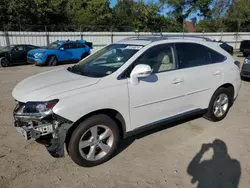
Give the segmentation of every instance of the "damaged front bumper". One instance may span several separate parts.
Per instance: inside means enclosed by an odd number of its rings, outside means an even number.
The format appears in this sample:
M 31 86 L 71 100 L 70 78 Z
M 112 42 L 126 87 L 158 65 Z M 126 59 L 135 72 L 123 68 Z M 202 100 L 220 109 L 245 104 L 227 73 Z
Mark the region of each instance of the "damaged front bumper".
M 66 135 L 68 130 L 71 126 L 73 122 L 72 122 L 53 113 L 45 117 L 33 116 L 31 115 L 27 116 L 23 116 L 16 113 L 20 107 L 20 102 L 16 107 L 13 113 L 14 119 L 14 125 L 19 133 L 27 140 L 33 139 L 44 145 L 47 149 L 50 154 L 54 157 L 64 157 L 65 155 L 64 146 Z

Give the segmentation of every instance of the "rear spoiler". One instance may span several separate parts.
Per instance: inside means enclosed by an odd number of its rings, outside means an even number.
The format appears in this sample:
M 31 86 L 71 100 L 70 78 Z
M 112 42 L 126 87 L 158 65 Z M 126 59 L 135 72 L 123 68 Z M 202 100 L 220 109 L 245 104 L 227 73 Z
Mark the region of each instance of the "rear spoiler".
M 80 42 L 86 45 L 91 49 L 93 49 L 93 43 L 91 42 L 89 42 L 85 40 L 77 40 Z
M 91 42 L 87 42 L 86 40 L 85 45 L 86 45 L 91 49 L 93 49 L 93 43 Z

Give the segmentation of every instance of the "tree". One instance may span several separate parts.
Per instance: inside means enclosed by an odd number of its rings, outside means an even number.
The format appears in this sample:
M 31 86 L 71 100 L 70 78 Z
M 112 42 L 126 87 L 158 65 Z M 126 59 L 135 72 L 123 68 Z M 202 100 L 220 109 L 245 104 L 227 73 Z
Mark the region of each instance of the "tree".
M 27 25 L 49 25 L 61 23 L 66 23 L 68 18 L 67 13 L 66 15 L 64 11 L 67 4 L 67 0 L 24 0 L 26 1 L 20 0 L 8 0 L 8 4 L 7 11 L 5 18 L 8 22 L 5 22 L 5 24 L 8 24 L 10 28 L 8 29 L 20 29 L 20 27 L 27 27 Z
M 213 0 L 161 0 L 159 1 L 163 4 L 165 4 L 171 9 L 169 12 L 170 15 L 176 19 L 179 23 L 183 23 L 184 20 L 189 17 L 190 13 L 194 12 L 195 11 L 199 12 L 199 16 L 204 17 L 205 19 L 210 17 L 210 6 L 209 6 Z
M 85 30 L 104 31 L 110 30 L 112 15 L 111 9 L 109 6 L 109 1 L 99 0 L 92 0 L 90 1 L 85 1 L 84 7 L 83 7 L 76 11 L 75 16 L 73 19 L 78 26 L 83 28 Z
M 229 10 L 227 18 L 228 22 L 230 21 L 230 24 L 234 23 L 234 26 L 236 23 L 235 31 L 250 31 L 250 8 L 249 10 L 250 5 L 250 1 L 248 0 L 236 0 L 238 1 L 233 1 L 233 2 L 230 7 Z
M 123 31 L 132 31 L 133 29 L 133 24 L 135 13 L 135 2 L 130 0 L 118 0 L 117 4 L 115 6 L 112 11 L 112 23 L 114 26 L 114 30 Z
M 8 0 L 3 0 L 0 5 L 0 26 L 1 30 L 3 26 L 6 22 L 7 23 L 8 20 L 6 16 L 7 15 L 8 7 Z
M 213 3 L 213 9 L 211 11 L 211 16 L 213 19 L 217 19 L 225 17 L 227 14 L 230 6 L 232 2 L 232 0 L 215 0 Z

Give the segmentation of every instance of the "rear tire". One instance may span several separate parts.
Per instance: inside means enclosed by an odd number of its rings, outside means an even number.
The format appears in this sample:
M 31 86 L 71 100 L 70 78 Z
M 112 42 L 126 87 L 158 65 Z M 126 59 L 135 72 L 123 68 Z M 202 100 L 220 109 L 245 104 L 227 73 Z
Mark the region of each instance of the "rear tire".
M 73 132 L 70 139 L 68 147 L 68 151 L 71 158 L 74 162 L 80 166 L 88 167 L 92 167 L 103 163 L 107 161 L 112 158 L 115 153 L 116 149 L 117 149 L 120 138 L 119 129 L 115 121 L 108 116 L 103 114 L 98 114 L 100 115 L 95 115 L 87 119 L 78 125 L 78 126 Z
M 49 56 L 46 61 L 46 64 L 49 66 L 56 66 L 58 62 L 56 56 L 52 55 L 53 56 Z
M 2 67 L 8 67 L 9 65 L 9 63 L 6 57 L 2 57 L 1 59 L 0 57 L 0 63 Z
M 217 90 L 212 97 L 210 102 L 209 105 L 207 112 L 204 116 L 207 119 L 214 122 L 220 121 L 225 118 L 229 110 L 232 105 L 233 101 L 233 93 L 231 88 L 224 88 L 222 87 Z
M 82 53 L 81 60 L 88 56 L 90 54 L 87 52 L 83 54 Z

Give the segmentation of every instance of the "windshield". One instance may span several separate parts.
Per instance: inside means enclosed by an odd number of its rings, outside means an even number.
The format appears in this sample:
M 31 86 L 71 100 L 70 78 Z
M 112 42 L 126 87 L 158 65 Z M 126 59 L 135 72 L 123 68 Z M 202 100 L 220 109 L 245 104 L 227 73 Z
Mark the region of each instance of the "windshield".
M 6 51 L 11 50 L 15 47 L 12 45 L 8 46 L 7 46 L 1 49 L 1 51 Z
M 92 77 L 103 77 L 111 74 L 121 67 L 127 60 L 131 58 L 134 54 L 140 50 L 143 46 L 124 44 L 112 44 L 100 50 L 89 57 L 81 61 L 77 64 L 74 66 L 69 68 L 68 70 L 74 73 Z
M 50 44 L 47 46 L 47 49 L 57 49 L 60 45 L 58 43 L 54 42 Z

